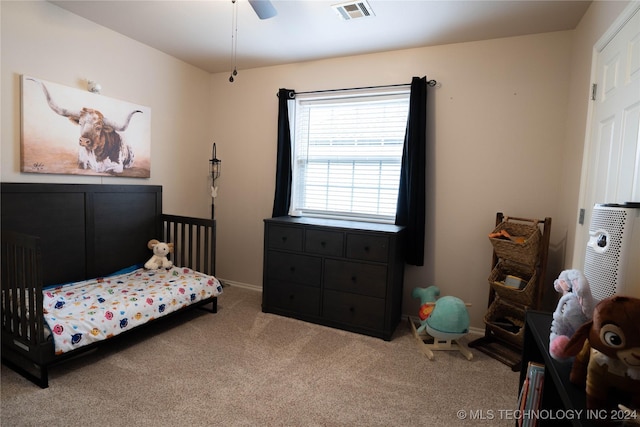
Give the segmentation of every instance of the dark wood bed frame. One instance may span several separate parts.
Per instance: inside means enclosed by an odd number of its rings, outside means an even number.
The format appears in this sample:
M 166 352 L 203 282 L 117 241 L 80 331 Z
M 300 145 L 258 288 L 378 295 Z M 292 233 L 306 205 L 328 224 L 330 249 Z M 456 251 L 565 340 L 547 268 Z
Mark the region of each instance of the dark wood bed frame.
M 1 279 L 2 297 L 1 304 L 2 362 L 42 388 L 48 387 L 48 368 L 70 358 L 127 334 L 126 332 L 108 340 L 56 356 L 54 352 L 53 341 L 44 337 L 43 287 L 104 276 L 133 265 L 144 263 L 153 255 L 146 245 L 150 239 L 174 243 L 174 252 L 170 258 L 175 264 L 211 275 L 215 275 L 215 220 L 162 214 L 162 187 L 151 185 L 117 185 L 2 183 L 0 192 L 1 228 Z M 184 309 L 212 304 L 211 312 L 217 312 L 217 297 L 212 297 Z

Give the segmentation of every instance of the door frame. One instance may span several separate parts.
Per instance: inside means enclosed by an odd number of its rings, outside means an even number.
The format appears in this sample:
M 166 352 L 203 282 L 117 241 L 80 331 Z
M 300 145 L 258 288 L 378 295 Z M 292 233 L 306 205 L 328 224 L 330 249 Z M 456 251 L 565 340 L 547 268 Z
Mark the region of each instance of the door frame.
M 608 29 L 594 45 L 592 53 L 592 59 L 590 80 L 592 84 L 598 81 L 598 70 L 597 63 L 602 52 L 605 48 L 614 38 L 636 13 L 640 13 L 640 1 L 632 1 L 625 8 Z M 583 154 L 578 205 L 578 218 L 580 215 L 580 209 L 587 209 L 591 210 L 591 207 L 587 207 L 587 195 L 590 190 L 587 186 L 588 184 L 588 171 L 591 159 L 592 153 L 590 152 L 593 126 L 594 112 L 597 105 L 594 101 L 590 101 L 588 107 L 584 147 Z M 588 233 L 591 216 L 589 214 L 581 225 L 579 221 L 576 223 L 572 264 L 573 268 L 582 270 L 584 266 L 584 256 L 586 244 L 588 240 Z

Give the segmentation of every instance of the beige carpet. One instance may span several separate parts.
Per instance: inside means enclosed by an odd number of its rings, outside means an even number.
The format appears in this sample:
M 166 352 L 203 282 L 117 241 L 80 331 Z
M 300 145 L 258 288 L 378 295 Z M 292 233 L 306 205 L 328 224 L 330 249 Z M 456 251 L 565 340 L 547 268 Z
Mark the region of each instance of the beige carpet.
M 90 425 L 131 426 L 437 426 L 515 425 L 510 413 L 517 403 L 518 375 L 499 362 L 473 349 L 474 360 L 469 361 L 457 352 L 437 352 L 432 362 L 419 352 L 407 323 L 401 323 L 391 342 L 328 328 L 261 312 L 261 294 L 255 291 L 227 286 L 219 301 L 219 313 L 213 314 L 203 311 L 189 313 L 121 341 L 117 344 L 51 369 L 49 389 L 40 389 L 3 365 L 1 371 L 1 404 L 0 423 L 4 426 L 82 426 Z M 468 417 L 461 420 L 459 410 Z

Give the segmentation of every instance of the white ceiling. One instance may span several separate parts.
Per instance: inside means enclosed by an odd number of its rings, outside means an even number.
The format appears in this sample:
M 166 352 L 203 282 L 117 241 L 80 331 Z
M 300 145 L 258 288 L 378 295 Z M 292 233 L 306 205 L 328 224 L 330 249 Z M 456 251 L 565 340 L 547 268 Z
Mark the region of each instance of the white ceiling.
M 561 0 L 544 1 L 420 0 L 367 0 L 376 16 L 345 21 L 341 20 L 331 6 L 343 0 L 272 0 L 278 15 L 268 20 L 260 20 L 246 0 L 237 0 L 237 64 L 238 70 L 319 59 L 425 46 L 464 42 L 572 29 L 576 27 L 591 1 Z M 231 0 L 188 1 L 184 0 L 107 1 L 93 0 L 49 1 L 71 12 L 212 73 L 230 71 L 232 67 L 232 29 L 233 5 Z

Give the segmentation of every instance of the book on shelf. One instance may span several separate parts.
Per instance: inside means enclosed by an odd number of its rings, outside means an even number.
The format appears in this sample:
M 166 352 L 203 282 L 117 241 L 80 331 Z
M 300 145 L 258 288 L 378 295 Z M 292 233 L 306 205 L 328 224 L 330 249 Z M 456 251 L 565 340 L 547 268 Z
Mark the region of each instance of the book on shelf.
M 520 392 L 518 404 L 520 415 L 518 422 L 518 427 L 535 427 L 537 424 L 536 412 L 540 407 L 542 399 L 542 394 L 544 383 L 544 365 L 536 362 L 529 362 L 527 368 L 527 373 Z
M 529 383 L 529 378 L 527 374 L 520 390 L 518 402 L 518 409 L 521 415 L 523 413 L 525 407 L 526 397 L 528 393 Z M 523 423 L 522 415 L 518 418 L 518 427 L 522 427 Z

